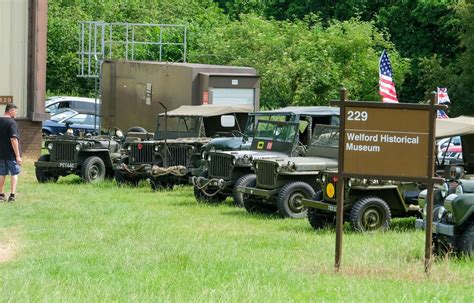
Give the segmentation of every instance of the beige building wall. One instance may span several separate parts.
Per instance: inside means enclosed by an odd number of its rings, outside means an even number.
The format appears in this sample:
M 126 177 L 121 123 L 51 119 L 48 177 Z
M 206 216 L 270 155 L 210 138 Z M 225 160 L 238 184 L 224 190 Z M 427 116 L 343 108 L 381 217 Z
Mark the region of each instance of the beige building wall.
M 18 107 L 18 118 L 27 118 L 27 61 L 28 47 L 28 0 L 0 0 L 0 96 L 13 96 L 13 101 Z M 3 116 L 4 109 L 4 105 L 0 103 L 0 112 Z

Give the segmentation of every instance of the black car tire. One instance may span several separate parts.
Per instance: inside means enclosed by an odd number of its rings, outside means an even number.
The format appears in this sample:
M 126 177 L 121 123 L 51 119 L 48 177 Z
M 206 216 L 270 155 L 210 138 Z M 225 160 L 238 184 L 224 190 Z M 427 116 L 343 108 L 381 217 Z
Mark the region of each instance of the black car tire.
M 142 133 L 147 133 L 147 130 L 145 128 L 138 126 L 132 126 L 134 127 L 130 127 L 127 131 L 127 133 L 131 132 Z
M 236 191 L 237 187 L 241 186 L 245 187 L 252 186 L 250 185 L 253 181 L 254 184 L 256 179 L 255 174 L 248 174 L 241 176 L 235 183 L 233 189 L 233 202 L 235 206 L 240 207 L 244 207 L 244 194 Z
M 81 176 L 84 181 L 90 183 L 102 181 L 105 179 L 105 175 L 106 171 L 105 165 L 103 161 L 100 157 L 96 156 L 93 156 L 86 158 L 81 167 Z
M 386 202 L 382 199 L 378 197 L 374 196 L 368 196 L 362 198 L 355 202 L 351 210 L 350 215 L 350 222 L 354 230 L 361 232 L 364 232 L 380 230 L 384 231 L 388 229 L 390 225 L 391 213 L 389 208 Z
M 301 199 L 306 198 L 311 198 L 315 196 L 315 191 L 309 184 L 299 181 L 288 183 L 282 187 L 278 195 L 277 200 L 277 205 L 279 213 L 284 217 L 295 218 L 303 218 L 307 217 L 307 208 L 301 204 Z
M 332 213 L 324 213 L 320 210 L 313 208 L 308 208 L 308 212 L 307 214 L 308 220 L 313 229 L 317 230 L 327 228 L 335 228 L 335 215 Z M 313 198 L 313 200 L 317 201 L 321 201 L 323 197 L 323 193 L 321 189 L 319 192 L 318 190 Z
M 219 193 L 218 193 L 213 196 L 209 196 L 202 192 L 202 190 L 195 186 L 193 186 L 193 190 L 196 201 L 200 203 L 221 203 L 225 201 L 227 197 L 226 195 Z M 203 171 L 199 176 L 207 179 L 208 177 L 208 171 Z
M 139 183 L 140 180 L 139 179 L 131 178 L 127 177 L 124 173 L 119 170 L 115 170 L 114 173 L 114 178 L 118 186 L 119 185 L 120 186 L 129 185 L 133 187 L 137 187 Z
M 35 167 L 35 174 L 38 182 L 40 183 L 53 182 L 57 182 L 57 181 L 59 177 L 48 172 L 43 168 L 41 167 Z M 38 161 L 50 162 L 50 155 L 43 155 L 39 157 Z
M 271 214 L 275 213 L 278 209 L 274 206 L 276 205 L 266 204 L 262 203 L 257 200 L 251 196 L 245 194 L 242 196 L 243 200 L 243 204 L 248 213 L 255 214 Z M 254 175 L 248 175 L 247 184 L 246 182 L 247 187 L 256 187 L 256 176 Z
M 460 244 L 459 250 L 462 255 L 469 257 L 473 257 L 474 255 L 474 222 L 471 222 L 462 234 L 459 240 L 459 246 Z

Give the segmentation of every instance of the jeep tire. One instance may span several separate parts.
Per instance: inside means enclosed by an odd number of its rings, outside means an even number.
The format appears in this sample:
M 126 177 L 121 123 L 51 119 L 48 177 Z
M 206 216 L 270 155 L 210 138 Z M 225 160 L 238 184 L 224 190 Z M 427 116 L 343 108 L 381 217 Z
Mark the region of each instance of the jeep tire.
M 311 198 L 315 196 L 315 192 L 313 188 L 308 184 L 300 181 L 290 182 L 283 186 L 279 192 L 277 199 L 277 207 L 279 212 L 283 217 L 296 218 L 303 218 L 307 216 L 307 208 L 301 204 L 301 200 L 304 198 Z
M 208 193 L 211 195 L 206 195 L 202 190 L 195 186 L 193 186 L 194 195 L 197 202 L 204 203 L 221 203 L 225 201 L 227 197 L 226 195 L 219 193 L 212 195 L 214 193 Z M 208 177 L 208 171 L 203 171 L 199 176 L 207 179 Z
M 238 186 L 249 187 L 252 182 L 255 183 L 255 175 L 253 174 L 248 174 L 241 176 L 235 183 L 233 189 L 233 202 L 235 206 L 240 207 L 244 207 L 244 194 L 236 191 L 236 190 Z
M 327 228 L 335 228 L 335 215 L 332 213 L 323 213 L 321 210 L 313 208 L 308 208 L 308 212 L 307 214 L 308 220 L 313 229 L 317 230 Z M 313 198 L 313 200 L 317 201 L 321 201 L 323 197 L 323 193 L 321 189 L 319 192 L 318 190 Z
M 139 183 L 140 180 L 139 179 L 131 178 L 127 177 L 124 173 L 119 170 L 115 170 L 114 173 L 114 178 L 119 186 L 128 185 L 135 187 L 137 187 Z
M 467 257 L 473 257 L 474 255 L 474 222 L 471 222 L 464 231 L 461 236 L 459 240 L 459 252 L 463 255 Z
M 262 203 L 256 199 L 252 196 L 247 194 L 243 194 L 242 196 L 243 204 L 248 213 L 255 214 L 271 214 L 275 213 L 278 209 L 274 205 Z M 249 174 L 247 178 L 246 183 L 246 187 L 256 187 L 256 176 L 252 174 Z
M 378 197 L 374 196 L 367 196 L 361 198 L 355 202 L 350 212 L 350 222 L 354 230 L 361 232 L 364 232 L 380 230 L 384 231 L 388 229 L 390 225 L 391 215 L 390 209 L 385 201 Z
M 91 156 L 87 158 L 86 158 L 84 162 L 82 163 L 81 168 L 81 175 L 82 179 L 86 182 L 96 182 L 103 181 L 105 177 L 106 171 L 105 165 L 103 161 L 100 157 L 96 156 Z
M 51 173 L 45 170 L 45 168 L 41 167 L 35 167 L 35 174 L 37 179 L 39 183 L 53 182 L 57 182 L 58 178 L 58 176 Z M 50 156 L 49 154 L 47 155 L 43 155 L 39 157 L 38 161 L 50 162 Z

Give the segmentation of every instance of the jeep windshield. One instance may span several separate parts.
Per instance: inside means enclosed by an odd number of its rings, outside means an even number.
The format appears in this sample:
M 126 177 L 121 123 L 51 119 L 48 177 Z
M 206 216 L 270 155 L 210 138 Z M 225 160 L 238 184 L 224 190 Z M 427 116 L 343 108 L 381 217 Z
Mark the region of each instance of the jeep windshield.
M 250 115 L 249 118 L 248 122 L 245 129 L 244 134 L 245 135 L 249 137 L 254 137 L 256 132 L 256 125 L 257 125 L 259 121 L 290 121 L 294 115 L 292 114 L 278 114 L 272 115 L 270 114 L 260 115 L 256 114 L 258 115 Z
M 157 129 L 155 133 L 155 140 L 164 139 L 172 139 L 190 137 L 198 137 L 200 128 L 201 122 L 202 117 L 198 116 L 158 116 L 158 120 Z
M 262 120 L 258 121 L 255 133 L 255 138 L 259 139 L 282 142 L 293 142 L 297 133 L 299 124 L 297 123 L 290 123 L 282 121 L 275 121 Z

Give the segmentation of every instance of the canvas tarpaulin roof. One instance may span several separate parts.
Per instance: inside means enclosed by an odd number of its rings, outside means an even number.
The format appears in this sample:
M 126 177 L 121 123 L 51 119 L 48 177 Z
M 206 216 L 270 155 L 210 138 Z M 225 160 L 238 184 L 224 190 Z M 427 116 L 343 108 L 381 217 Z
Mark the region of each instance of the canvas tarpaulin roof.
M 437 119 L 436 124 L 436 138 L 443 138 L 456 136 L 460 136 L 470 134 L 474 134 L 474 117 L 461 116 L 456 118 L 444 119 Z
M 216 116 L 235 113 L 249 113 L 254 110 L 253 106 L 247 105 L 230 106 L 212 105 L 194 105 L 196 106 L 188 105 L 183 105 L 176 109 L 167 112 L 167 116 L 200 116 L 207 117 Z M 161 112 L 160 116 L 164 116 L 166 114 Z

